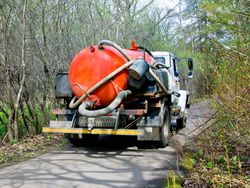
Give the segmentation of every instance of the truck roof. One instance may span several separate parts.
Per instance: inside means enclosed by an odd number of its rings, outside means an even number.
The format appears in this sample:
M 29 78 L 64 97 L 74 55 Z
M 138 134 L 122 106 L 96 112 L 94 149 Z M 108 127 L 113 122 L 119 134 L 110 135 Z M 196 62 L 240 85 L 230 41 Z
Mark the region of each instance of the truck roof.
M 155 51 L 151 53 L 155 56 L 171 56 L 169 55 L 173 56 L 173 54 L 169 52 L 163 51 Z

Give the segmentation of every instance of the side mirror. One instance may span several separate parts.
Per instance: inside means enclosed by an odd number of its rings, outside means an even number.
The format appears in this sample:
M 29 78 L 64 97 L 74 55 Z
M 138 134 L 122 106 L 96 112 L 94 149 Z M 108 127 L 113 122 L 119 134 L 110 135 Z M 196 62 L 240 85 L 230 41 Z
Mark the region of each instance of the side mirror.
M 188 58 L 188 65 L 189 71 L 188 78 L 193 78 L 193 59 L 192 58 Z

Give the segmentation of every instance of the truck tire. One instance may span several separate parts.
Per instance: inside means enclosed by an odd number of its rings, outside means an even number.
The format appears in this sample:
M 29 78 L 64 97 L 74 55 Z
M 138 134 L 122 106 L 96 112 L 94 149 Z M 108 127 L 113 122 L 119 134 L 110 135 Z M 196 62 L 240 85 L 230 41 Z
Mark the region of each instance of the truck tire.
M 83 144 L 81 140 L 82 139 L 76 138 L 68 138 L 69 142 L 75 147 L 79 147 L 84 145 Z
M 159 133 L 160 139 L 158 143 L 158 145 L 161 149 L 162 148 L 168 145 L 171 134 L 170 125 L 170 115 L 169 111 L 167 107 L 163 107 L 166 109 L 164 109 L 164 113 L 160 114 L 161 115 L 163 120 L 162 123 L 161 127 L 159 129 L 160 132 Z
M 177 129 L 181 129 L 186 127 L 187 118 L 185 115 L 184 117 L 176 120 L 177 128 Z
M 99 135 L 82 135 L 82 138 L 68 137 L 69 142 L 75 147 L 81 147 L 90 145 L 96 143 L 97 139 L 98 141 Z

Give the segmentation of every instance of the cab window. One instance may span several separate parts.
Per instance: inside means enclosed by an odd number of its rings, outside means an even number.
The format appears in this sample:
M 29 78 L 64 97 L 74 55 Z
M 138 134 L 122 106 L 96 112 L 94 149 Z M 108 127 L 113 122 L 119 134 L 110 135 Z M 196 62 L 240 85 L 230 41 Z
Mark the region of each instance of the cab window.
M 167 67 L 170 67 L 169 62 L 165 60 L 167 59 L 164 57 L 154 57 L 154 58 L 157 62 L 165 64 Z
M 165 58 L 163 57 L 155 57 L 155 60 L 158 62 L 165 64 Z

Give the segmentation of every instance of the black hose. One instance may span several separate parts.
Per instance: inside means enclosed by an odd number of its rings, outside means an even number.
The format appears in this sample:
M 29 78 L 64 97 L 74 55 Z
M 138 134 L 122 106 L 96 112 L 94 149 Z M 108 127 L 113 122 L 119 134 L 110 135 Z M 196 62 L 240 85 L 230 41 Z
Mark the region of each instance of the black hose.
M 141 46 L 138 46 L 139 49 L 143 50 L 149 54 L 152 58 L 154 58 L 153 54 L 146 48 Z
M 167 69 L 171 67 L 166 66 L 164 63 L 159 62 L 155 62 L 153 65 L 154 67 L 158 67 L 159 66 L 160 67 L 161 66 Z

